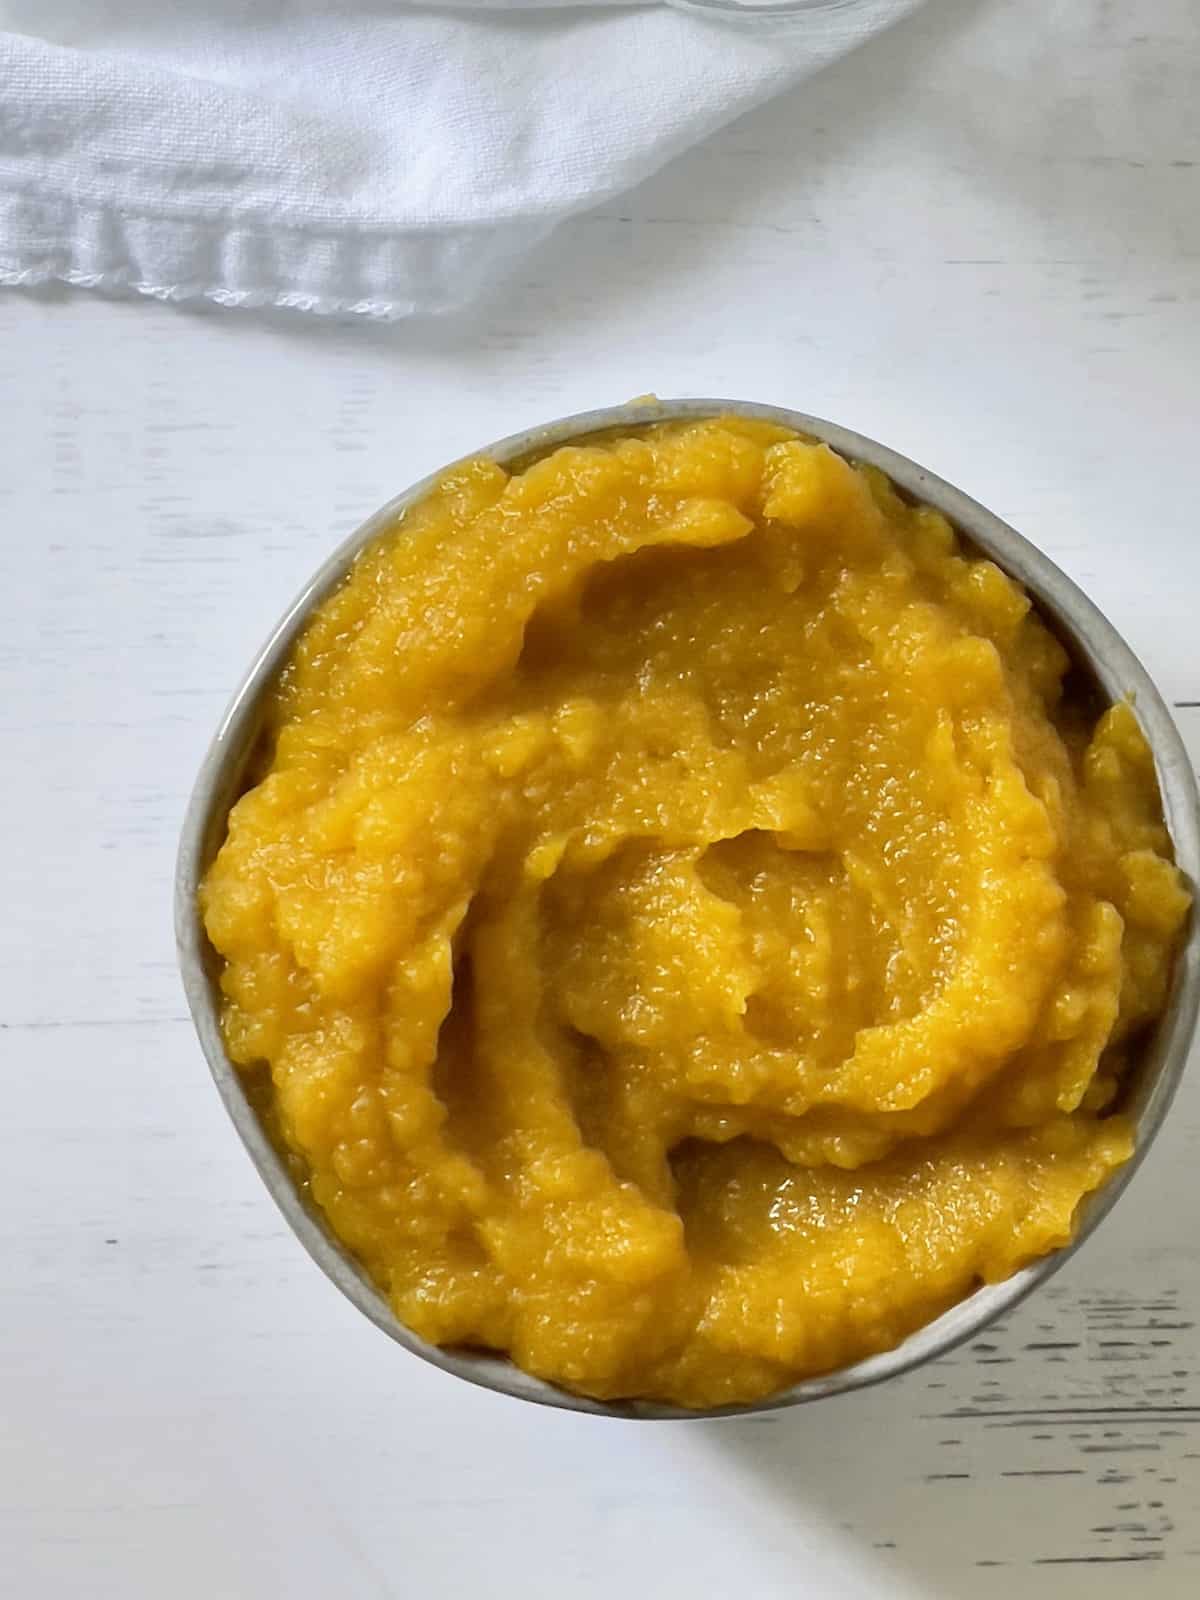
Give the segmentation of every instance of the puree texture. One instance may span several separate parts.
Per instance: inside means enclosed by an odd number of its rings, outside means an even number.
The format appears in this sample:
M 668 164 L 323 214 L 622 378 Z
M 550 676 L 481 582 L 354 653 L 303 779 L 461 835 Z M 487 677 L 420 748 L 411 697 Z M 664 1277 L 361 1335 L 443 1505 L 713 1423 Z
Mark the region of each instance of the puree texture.
M 1017 585 L 960 546 L 940 514 L 902 502 L 885 477 L 773 425 L 725 417 L 563 448 L 513 474 L 482 458 L 457 468 L 360 559 L 300 638 L 271 704 L 268 748 L 201 891 L 206 929 L 223 963 L 223 1034 L 237 1064 L 269 1072 L 268 1113 L 313 1201 L 421 1337 L 506 1351 L 525 1370 L 594 1397 L 650 1397 L 692 1408 L 748 1400 L 891 1346 L 972 1290 L 1069 1241 L 1077 1204 L 1131 1154 L 1131 1130 L 1112 1108 L 1137 1031 L 1161 1011 L 1188 895 L 1171 860 L 1151 757 L 1128 706 L 1095 715 L 1062 690 L 1067 658 Z

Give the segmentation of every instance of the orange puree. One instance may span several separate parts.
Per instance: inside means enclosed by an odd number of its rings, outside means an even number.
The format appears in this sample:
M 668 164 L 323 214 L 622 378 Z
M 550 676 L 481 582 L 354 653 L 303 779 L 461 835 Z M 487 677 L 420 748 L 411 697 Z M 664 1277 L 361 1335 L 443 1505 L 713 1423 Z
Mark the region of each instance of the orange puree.
M 1095 721 L 1062 688 L 1067 658 L 1017 585 L 963 549 L 940 514 L 902 502 L 884 477 L 774 426 L 726 417 L 561 449 L 512 476 L 485 459 L 458 468 L 363 556 L 302 635 L 272 703 L 272 747 L 256 785 L 238 801 L 201 897 L 209 936 L 223 958 L 224 1034 L 235 1062 L 270 1069 L 272 1117 L 335 1232 L 369 1269 L 403 1321 L 427 1340 L 506 1350 L 526 1370 L 595 1397 L 649 1396 L 693 1407 L 746 1400 L 891 1346 L 962 1296 L 1068 1241 L 1077 1204 L 1131 1154 L 1130 1128 L 1112 1109 L 1136 1031 L 1159 1013 L 1188 896 L 1171 861 L 1152 762 L 1130 709 L 1118 704 Z

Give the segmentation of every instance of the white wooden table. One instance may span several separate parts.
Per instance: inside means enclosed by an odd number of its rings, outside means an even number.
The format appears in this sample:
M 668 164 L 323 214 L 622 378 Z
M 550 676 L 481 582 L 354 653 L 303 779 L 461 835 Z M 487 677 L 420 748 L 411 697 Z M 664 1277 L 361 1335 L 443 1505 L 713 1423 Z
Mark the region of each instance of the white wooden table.
M 470 315 L 431 326 L 347 327 L 57 295 L 0 298 L 0 821 L 0 1588 L 16 1600 L 255 1600 L 264 1595 L 571 1597 L 961 1597 L 1194 1596 L 1200 1592 L 1200 1074 L 1195 1071 L 1152 1158 L 1101 1234 L 1040 1297 L 975 1346 L 883 1389 L 755 1423 L 639 1426 L 543 1412 L 462 1385 L 403 1355 L 337 1296 L 284 1229 L 226 1122 L 185 1016 L 171 948 L 169 889 L 177 827 L 195 766 L 235 679 L 286 600 L 331 544 L 397 488 L 487 438 L 568 411 L 652 390 L 769 399 L 851 423 L 959 481 L 1036 540 L 1085 586 L 1140 651 L 1200 754 L 1197 374 L 1200 370 L 1200 20 L 1194 0 L 1125 6 L 1098 0 L 931 1 L 921 17 L 682 160 L 643 190 L 572 224 Z

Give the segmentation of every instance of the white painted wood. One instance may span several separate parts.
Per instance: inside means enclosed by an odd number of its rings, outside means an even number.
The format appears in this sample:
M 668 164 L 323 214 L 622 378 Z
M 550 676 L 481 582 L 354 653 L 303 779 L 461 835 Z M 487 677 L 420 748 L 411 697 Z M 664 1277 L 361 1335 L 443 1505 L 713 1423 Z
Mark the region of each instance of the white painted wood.
M 471 314 L 424 327 L 341 327 L 65 296 L 0 298 L 0 838 L 0 1175 L 0 1584 L 12 1596 L 136 1600 L 345 1595 L 546 1597 L 963 1597 L 1192 1596 L 1200 1591 L 1200 1274 L 1196 1227 L 1200 1081 L 1194 1074 L 1152 1159 L 1103 1231 L 1052 1287 L 975 1347 L 884 1389 L 760 1423 L 637 1426 L 545 1413 L 461 1385 L 405 1357 L 338 1298 L 283 1229 L 225 1121 L 183 1014 L 169 931 L 169 885 L 176 829 L 195 766 L 233 682 L 286 600 L 331 544 L 398 487 L 482 440 L 543 418 L 651 390 L 768 399 L 831 416 L 896 445 L 977 494 L 1045 547 L 1093 593 L 1176 702 L 1198 702 L 1197 373 L 1200 369 L 1200 22 L 1194 0 L 1124 6 L 1104 0 L 931 0 L 923 16 L 697 151 L 640 191 L 574 223 Z M 1200 757 L 1200 706 L 1179 713 Z

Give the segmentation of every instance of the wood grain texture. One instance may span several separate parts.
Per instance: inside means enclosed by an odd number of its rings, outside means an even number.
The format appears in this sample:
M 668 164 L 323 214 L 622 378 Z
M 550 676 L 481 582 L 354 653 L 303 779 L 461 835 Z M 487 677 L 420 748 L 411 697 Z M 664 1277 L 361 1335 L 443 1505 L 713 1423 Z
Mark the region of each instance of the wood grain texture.
M 772 399 L 858 426 L 961 483 L 1037 541 L 1087 588 L 1145 659 L 1200 759 L 1195 448 L 1200 340 L 1200 22 L 1193 0 L 1134 7 L 1097 0 L 930 1 L 923 15 L 681 161 L 644 189 L 570 225 L 481 306 L 456 320 L 384 331 L 56 296 L 0 299 L 0 727 L 7 779 L 0 787 L 0 1066 L 4 1080 L 0 1484 L 4 1590 L 23 1597 L 493 1596 L 830 1597 L 1116 1596 L 1191 1597 L 1200 1591 L 1200 1266 L 1196 1228 L 1200 1082 L 1193 1070 L 1155 1154 L 1100 1234 L 1043 1294 L 973 1346 L 885 1388 L 761 1422 L 652 1426 L 542 1413 L 459 1384 L 403 1356 L 337 1297 L 280 1224 L 224 1119 L 183 1013 L 168 922 L 176 830 L 195 767 L 234 681 L 288 598 L 331 545 L 388 495 L 442 461 L 514 427 L 649 390 Z

